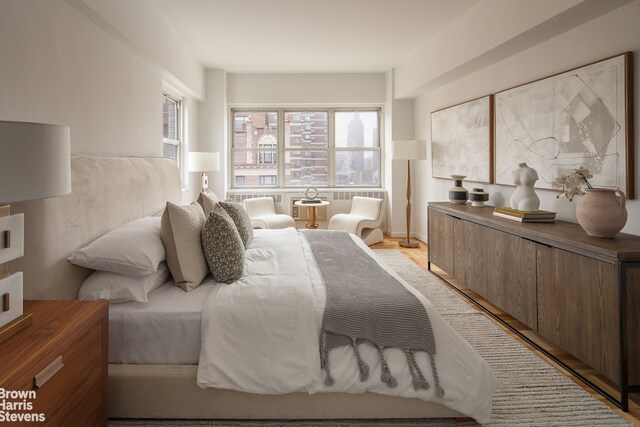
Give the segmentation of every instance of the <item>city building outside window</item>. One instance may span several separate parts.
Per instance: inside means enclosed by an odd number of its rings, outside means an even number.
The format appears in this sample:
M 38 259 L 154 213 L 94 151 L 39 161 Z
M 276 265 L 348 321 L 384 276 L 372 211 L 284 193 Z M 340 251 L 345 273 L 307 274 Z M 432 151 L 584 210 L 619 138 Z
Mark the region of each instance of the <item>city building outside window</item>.
M 380 186 L 380 152 L 379 129 L 379 115 L 377 111 L 366 111 L 360 112 L 340 111 L 335 113 L 335 186 L 357 186 L 361 187 L 372 186 Z
M 286 109 L 271 109 L 262 111 L 232 110 L 232 181 L 235 188 L 280 187 L 380 187 L 381 150 L 380 143 L 380 109 L 323 109 L 304 111 L 294 111 Z
M 261 186 L 262 185 L 275 185 L 277 182 L 277 176 L 273 175 L 261 175 L 259 181 Z
M 232 148 L 232 169 L 233 177 L 231 182 L 234 182 L 236 187 L 258 187 L 265 186 L 274 187 L 278 185 L 278 153 L 279 111 L 261 111 L 257 112 L 241 111 L 234 111 L 232 115 L 233 125 Z M 269 180 L 269 184 L 261 183 L 261 176 L 273 176 L 276 180 Z

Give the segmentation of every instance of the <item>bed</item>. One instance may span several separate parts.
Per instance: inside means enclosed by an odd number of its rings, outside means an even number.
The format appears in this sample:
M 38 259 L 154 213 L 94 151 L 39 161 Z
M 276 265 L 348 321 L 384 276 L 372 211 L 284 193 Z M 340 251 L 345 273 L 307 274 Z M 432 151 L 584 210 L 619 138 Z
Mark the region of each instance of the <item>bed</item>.
M 210 280 L 188 294 L 168 282 L 150 294 L 148 303 L 113 304 L 110 313 L 109 416 L 117 418 L 314 419 L 380 418 L 440 418 L 474 416 L 481 421 L 488 421 L 491 398 L 495 384 L 489 368 L 458 335 L 438 334 L 439 362 L 445 396 L 436 402 L 423 400 L 433 391 L 411 392 L 400 376 L 399 386 L 392 389 L 383 384 L 358 385 L 357 379 L 348 387 L 339 381 L 331 388 L 317 384 L 282 394 L 249 387 L 204 388 L 198 387 L 198 364 L 203 346 L 196 331 L 200 331 L 203 314 L 202 307 L 205 301 L 219 301 L 222 286 Z M 26 243 L 32 250 L 14 267 L 25 271 L 25 297 L 32 299 L 74 299 L 81 284 L 92 272 L 65 261 L 69 254 L 117 226 L 132 220 L 160 212 L 166 201 L 180 202 L 182 197 L 177 170 L 168 159 L 72 156 L 72 195 L 15 206 L 15 210 L 25 212 L 31 227 L 27 228 Z M 298 233 L 291 229 L 283 234 L 267 230 L 257 232 L 251 248 L 247 247 L 247 257 L 273 245 L 279 239 L 298 239 Z M 357 363 L 349 350 L 337 348 L 332 353 L 344 353 L 340 363 L 333 359 L 334 378 L 351 378 L 346 367 Z M 437 313 L 429 312 L 435 329 L 449 328 Z M 401 366 L 401 357 L 389 349 L 390 365 Z M 362 358 L 373 362 L 376 349 L 362 349 Z M 375 259 L 375 254 L 355 238 L 354 242 Z M 412 397 L 393 396 L 404 387 Z M 319 321 L 322 307 L 314 306 L 314 318 Z M 318 275 L 310 266 L 310 287 Z M 213 341 L 224 335 L 218 332 Z M 256 377 L 247 371 L 247 378 Z M 313 366 L 312 373 L 321 370 Z M 210 318 L 210 310 L 203 313 Z M 253 363 L 246 363 L 248 371 Z M 426 307 L 429 301 L 421 300 Z M 392 275 L 396 274 L 383 266 Z

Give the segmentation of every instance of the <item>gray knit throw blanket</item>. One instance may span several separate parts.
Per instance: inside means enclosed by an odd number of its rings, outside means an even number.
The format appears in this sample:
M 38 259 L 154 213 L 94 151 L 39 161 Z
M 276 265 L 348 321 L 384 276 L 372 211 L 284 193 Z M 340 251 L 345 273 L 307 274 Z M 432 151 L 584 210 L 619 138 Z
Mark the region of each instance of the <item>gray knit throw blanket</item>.
M 340 231 L 314 230 L 304 230 L 303 235 L 307 238 L 325 283 L 327 298 L 320 336 L 321 367 L 326 373 L 325 385 L 330 386 L 335 383 L 330 370 L 328 354 L 332 349 L 345 345 L 352 347 L 358 362 L 361 382 L 369 378 L 369 366 L 362 360 L 358 347 L 359 342 L 365 341 L 377 347 L 382 369 L 381 380 L 391 387 L 396 387 L 397 383 L 390 370 L 383 353 L 384 348 L 399 348 L 404 351 L 415 389 L 429 389 L 430 385 L 415 360 L 415 352 L 422 351 L 428 353 L 433 374 L 436 397 L 444 397 L 444 392 L 440 385 L 435 362 L 436 344 L 429 316 L 420 300 L 384 269 L 360 247 L 354 242 L 348 233 Z

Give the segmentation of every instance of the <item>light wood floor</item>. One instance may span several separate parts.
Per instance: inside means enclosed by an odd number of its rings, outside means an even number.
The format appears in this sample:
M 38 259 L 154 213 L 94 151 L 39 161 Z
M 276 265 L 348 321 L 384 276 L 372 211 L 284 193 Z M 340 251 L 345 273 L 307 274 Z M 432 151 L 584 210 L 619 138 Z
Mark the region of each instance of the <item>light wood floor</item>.
M 585 365 L 547 341 L 523 324 L 489 303 L 469 289 L 463 287 L 451 278 L 446 277 L 446 273 L 439 271 L 442 276 L 459 289 L 488 308 L 503 321 L 509 324 L 520 332 L 571 367 L 585 377 L 614 394 L 615 390 L 612 385 L 608 384 Z M 506 332 L 517 340 L 534 353 L 548 362 L 588 392 L 614 410 L 627 420 L 636 426 L 640 426 L 640 395 L 635 393 L 629 403 L 630 409 L 628 413 L 622 411 L 563 367 L 552 360 L 489 315 L 482 313 L 488 318 Z M 416 249 L 401 248 L 398 244 L 399 238 L 393 238 L 385 236 L 384 242 L 371 246 L 372 249 L 400 249 L 402 253 L 413 261 L 424 270 L 427 271 L 427 245 L 422 242 L 416 241 L 420 243 L 420 247 Z M 461 296 L 460 298 L 479 311 L 481 310 Z M 443 281 L 442 285 L 448 287 Z

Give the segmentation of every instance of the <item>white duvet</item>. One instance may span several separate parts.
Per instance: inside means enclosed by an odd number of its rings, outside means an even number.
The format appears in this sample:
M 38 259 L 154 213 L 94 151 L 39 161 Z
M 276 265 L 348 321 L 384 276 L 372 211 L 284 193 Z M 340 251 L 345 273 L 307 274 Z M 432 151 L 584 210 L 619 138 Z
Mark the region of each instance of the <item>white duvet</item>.
M 371 369 L 367 382 L 360 382 L 356 359 L 351 348 L 347 346 L 332 350 L 329 355 L 334 386 L 324 386 L 324 372 L 320 368 L 319 337 L 326 298 L 324 284 L 306 239 L 292 228 L 278 230 L 257 230 L 246 252 L 245 270 L 242 278 L 231 285 L 217 285 L 209 295 L 202 309 L 202 342 L 197 381 L 199 386 L 229 389 L 262 394 L 277 394 L 295 392 L 371 392 L 437 401 L 482 423 L 489 421 L 495 382 L 492 370 L 467 342 L 455 333 L 425 297 L 403 281 L 398 275 L 381 262 L 359 238 L 352 237 L 361 247 L 418 297 L 428 311 L 436 339 L 437 351 L 436 359 L 440 380 L 445 395 L 441 400 L 435 397 L 433 387 L 428 390 L 414 390 L 404 352 L 398 349 L 384 349 L 385 358 L 399 386 L 390 388 L 380 380 L 381 369 L 377 350 L 366 342 L 359 346 L 362 357 Z M 416 360 L 428 381 L 434 384 L 427 353 L 417 352 Z

